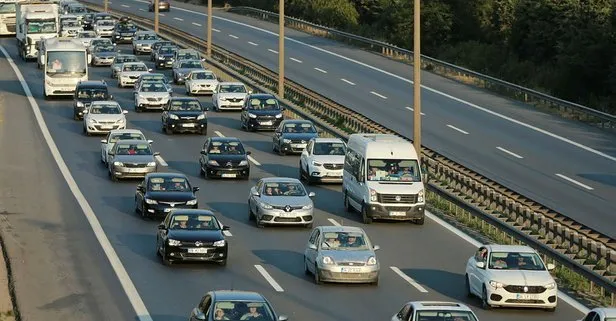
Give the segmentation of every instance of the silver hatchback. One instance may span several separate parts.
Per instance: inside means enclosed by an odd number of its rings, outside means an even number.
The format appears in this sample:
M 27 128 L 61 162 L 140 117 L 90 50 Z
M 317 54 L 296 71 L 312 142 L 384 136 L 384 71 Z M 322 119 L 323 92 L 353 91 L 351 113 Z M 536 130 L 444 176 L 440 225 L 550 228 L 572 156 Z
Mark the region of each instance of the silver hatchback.
M 259 180 L 257 184 L 251 188 L 248 200 L 249 212 L 249 220 L 255 220 L 258 227 L 262 227 L 265 225 L 302 225 L 312 229 L 314 204 L 311 198 L 316 194 L 312 192 L 308 193 L 302 183 L 298 180 L 294 178 L 276 177 L 270 177 Z

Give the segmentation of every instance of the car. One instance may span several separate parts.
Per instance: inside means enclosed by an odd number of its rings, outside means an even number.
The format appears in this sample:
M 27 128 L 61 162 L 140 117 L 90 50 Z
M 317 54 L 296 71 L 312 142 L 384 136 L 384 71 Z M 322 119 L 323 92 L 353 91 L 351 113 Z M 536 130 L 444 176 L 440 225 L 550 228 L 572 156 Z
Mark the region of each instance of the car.
M 157 69 L 170 68 L 172 67 L 174 62 L 173 57 L 175 52 L 178 48 L 175 46 L 160 46 L 154 55 L 155 63 Z
M 83 17 L 82 24 L 82 28 L 83 26 L 84 30 L 92 30 L 92 28 L 94 17 L 94 13 L 86 13 Z
M 208 121 L 206 112 L 210 109 L 209 108 L 202 106 L 198 99 L 187 97 L 172 97 L 164 108 L 161 118 L 163 132 L 167 134 L 172 134 L 178 132 L 195 132 L 203 135 L 207 134 Z
M 153 152 L 149 141 L 145 140 L 138 140 L 133 139 L 129 140 L 120 140 L 116 142 L 114 148 L 108 151 L 109 158 L 108 165 L 108 173 L 113 182 L 125 178 L 144 178 L 148 173 L 157 172 L 157 166 L 156 157 L 160 155 L 158 152 Z
M 218 78 L 212 71 L 199 69 L 189 72 L 185 79 L 185 87 L 186 95 L 209 94 L 214 94 L 218 85 Z
M 62 21 L 60 29 L 60 36 L 63 37 L 70 37 L 74 38 L 77 37 L 77 34 L 84 31 L 82 26 L 79 23 L 76 17 L 73 19 L 74 18 L 68 19 L 68 18 Z
M 114 101 L 93 101 L 88 108 L 84 109 L 83 114 L 83 133 L 88 136 L 95 134 L 105 134 L 112 130 L 121 129 L 126 129 L 126 119 L 125 115 L 129 112 L 122 109 L 118 103 Z
M 166 75 L 165 75 L 161 73 L 147 73 L 149 74 L 144 74 L 140 75 L 136 82 L 135 81 L 134 88 L 136 89 L 139 87 L 140 83 L 146 81 L 150 82 L 154 81 L 157 82 L 161 82 L 167 85 L 170 95 L 174 94 L 173 93 L 173 89 L 169 84 L 170 82 Z
M 169 12 L 170 10 L 170 5 L 169 1 L 165 0 L 158 0 L 158 2 L 159 12 L 164 11 Z M 150 2 L 148 5 L 148 11 L 150 12 L 154 12 L 155 10 L 155 0 L 150 0 Z
M 73 118 L 76 120 L 82 120 L 84 110 L 89 107 L 93 101 L 108 101 L 113 100 L 113 96 L 109 94 L 109 91 L 106 83 L 103 79 L 102 81 L 81 81 L 77 84 L 73 100 Z
M 172 46 L 172 47 L 176 46 L 176 44 L 170 41 L 163 40 L 159 40 L 152 45 L 152 50 L 150 54 L 150 60 L 154 62 L 155 60 L 155 55 L 159 48 L 163 46 Z
M 197 50 L 193 49 L 180 49 L 175 52 L 174 59 L 175 61 L 186 60 L 202 60 L 201 56 Z
M 140 214 L 143 218 L 150 217 L 164 217 L 173 209 L 183 208 L 198 209 L 198 201 L 195 193 L 200 189 L 191 185 L 187 176 L 180 173 L 167 173 L 159 172 L 147 174 L 142 182 L 137 186 L 135 194 L 135 211 Z
M 291 120 L 283 120 L 275 131 L 274 135 L 272 137 L 272 150 L 279 153 L 280 155 L 284 155 L 288 153 L 293 153 L 297 154 L 302 153 L 305 149 L 309 140 L 318 137 L 319 133 L 317 129 L 310 120 L 293 119 Z
M 93 31 L 82 31 L 78 33 L 76 37 L 85 47 L 89 47 L 92 40 L 97 38 L 99 36 Z
M 301 180 L 305 180 L 310 185 L 316 182 L 331 182 L 342 183 L 343 177 L 343 170 L 346 151 L 346 145 L 344 141 L 338 138 L 314 138 L 309 141 L 307 146 L 301 154 L 299 164 L 299 176 Z
M 616 320 L 616 308 L 594 308 L 586 314 L 586 315 L 583 319 L 577 320 L 580 321 L 612 321 Z
M 126 63 L 130 62 L 134 62 L 136 63 L 141 61 L 135 55 L 117 54 L 111 66 L 111 78 L 117 78 L 123 64 Z
M 399 311 L 398 313 L 391 317 L 391 321 L 409 321 L 430 320 L 434 320 L 469 321 L 478 321 L 478 319 L 474 312 L 467 306 L 463 304 L 455 302 L 423 301 L 409 301 Z M 444 319 L 443 316 L 447 316 Z
M 172 78 L 175 84 L 184 84 L 186 77 L 190 72 L 195 71 L 205 71 L 205 68 L 200 60 L 184 60 L 180 61 L 174 61 L 172 67 Z
M 90 53 L 91 53 L 94 47 L 100 45 L 111 45 L 115 47 L 116 45 L 108 38 L 103 38 L 97 37 L 99 38 L 92 39 L 87 47 L 87 52 Z
M 149 109 L 156 109 L 163 110 L 169 101 L 170 95 L 167 84 L 166 84 L 161 81 L 141 81 L 139 87 L 134 92 L 134 107 L 136 112 L 146 111 Z
M 125 43 L 132 43 L 135 34 L 138 30 L 137 26 L 131 22 L 126 22 L 122 23 L 117 24 L 111 37 L 113 42 L 118 44 Z
M 113 63 L 117 55 L 118 55 L 116 51 L 116 47 L 112 45 L 107 44 L 105 45 L 99 45 L 95 46 L 92 50 L 91 57 L 91 66 L 111 66 Z
M 137 55 L 142 54 L 149 54 L 152 50 L 152 46 L 155 42 L 160 41 L 156 33 L 152 31 L 137 31 L 134 37 L 132 42 L 133 50 L 133 54 Z
M 294 178 L 280 177 L 267 177 L 259 180 L 256 185 L 251 188 L 248 198 L 249 216 L 249 220 L 254 220 L 257 227 L 263 227 L 266 225 L 302 225 L 308 228 L 312 228 L 314 219 L 314 205 L 312 199 L 316 194 L 313 192 L 308 192 L 300 181 Z
M 112 20 L 103 19 L 105 20 L 96 20 L 93 25 L 93 29 L 99 37 L 111 37 L 113 34 L 115 30 L 115 22 Z
M 239 82 L 220 82 L 217 87 L 212 97 L 213 107 L 215 111 L 230 110 L 241 110 L 247 96 L 252 93 L 243 83 Z
M 523 307 L 542 308 L 552 312 L 557 308 L 557 284 L 549 272 L 556 267 L 552 264 L 545 264 L 537 252 L 533 249 L 527 246 L 490 244 L 481 246 L 471 258 L 467 261 L 465 278 L 467 294 L 471 296 L 478 296 L 482 302 L 482 308 L 487 309 L 498 306 L 503 307 Z
M 162 258 L 163 264 L 170 265 L 178 261 L 184 261 L 215 262 L 222 266 L 227 265 L 228 249 L 228 243 L 223 232 L 229 230 L 229 227 L 222 224 L 211 211 L 200 209 L 173 209 L 167 215 L 163 222 L 158 225 L 157 241 L 157 254 Z
M 246 151 L 240 139 L 233 137 L 209 137 L 205 142 L 200 153 L 199 163 L 200 171 L 200 176 L 207 178 L 217 177 L 222 178 L 236 178 L 249 179 L 250 173 L 250 163 L 248 157 L 252 152 Z
M 97 12 L 99 13 L 95 13 L 93 17 L 93 22 L 96 22 L 100 20 L 107 20 L 114 21 L 114 19 L 112 15 L 108 13 L 104 12 Z
M 218 290 L 208 292 L 201 300 L 197 307 L 192 310 L 189 318 L 191 321 L 196 320 L 251 320 L 250 315 L 257 313 L 261 316 L 254 319 L 261 321 L 284 321 L 288 320 L 288 316 L 282 315 L 278 316 L 268 301 L 262 294 L 255 292 L 232 290 Z
M 284 118 L 283 112 L 284 108 L 279 103 L 278 99 L 274 96 L 270 94 L 250 94 L 246 99 L 240 118 L 241 126 L 240 124 L 241 129 L 253 131 L 258 130 L 275 130 L 280 124 Z
M 134 84 L 140 75 L 148 73 L 151 71 L 144 62 L 126 62 L 123 63 L 117 76 L 118 80 L 118 87 L 125 87 L 134 86 Z M 168 92 L 165 93 L 168 94 Z
M 107 134 L 106 138 L 101 140 L 101 162 L 107 166 L 110 158 L 109 153 L 114 147 L 116 142 L 120 140 L 146 140 L 145 135 L 139 130 L 135 129 L 121 129 L 117 130 L 112 130 Z M 151 144 L 154 142 L 151 140 L 147 140 Z

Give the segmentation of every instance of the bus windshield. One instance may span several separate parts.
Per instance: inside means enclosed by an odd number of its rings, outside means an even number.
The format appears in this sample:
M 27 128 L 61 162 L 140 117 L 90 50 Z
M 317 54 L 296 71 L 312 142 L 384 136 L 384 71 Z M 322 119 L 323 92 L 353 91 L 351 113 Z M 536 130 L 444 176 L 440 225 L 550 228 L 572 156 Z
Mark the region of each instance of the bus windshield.
M 56 24 L 55 20 L 51 19 L 44 19 L 46 20 L 41 20 L 27 21 L 27 33 L 30 34 L 53 33 L 57 32 Z
M 15 3 L 0 3 L 0 14 L 11 13 L 16 13 L 16 7 Z
M 398 182 L 402 183 L 409 182 L 420 182 L 421 180 L 420 172 L 417 160 L 409 159 L 369 159 L 367 163 L 367 169 L 368 173 L 367 175 L 368 181 L 387 182 Z
M 87 66 L 86 55 L 84 51 L 47 51 L 47 60 L 46 75 L 53 77 L 81 77 L 87 74 Z

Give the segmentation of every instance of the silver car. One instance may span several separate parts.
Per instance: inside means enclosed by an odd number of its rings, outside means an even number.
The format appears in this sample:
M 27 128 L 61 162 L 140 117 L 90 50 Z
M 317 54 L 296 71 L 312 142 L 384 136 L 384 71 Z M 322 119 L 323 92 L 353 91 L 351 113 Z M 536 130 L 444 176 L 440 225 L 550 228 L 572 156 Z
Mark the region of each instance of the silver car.
M 374 252 L 381 247 L 372 244 L 364 230 L 358 227 L 346 226 L 319 226 L 312 230 L 304 252 L 305 273 L 314 275 L 315 284 L 326 282 L 355 283 L 370 283 L 374 285 L 378 285 L 380 269 L 380 264 Z
M 120 70 L 117 74 L 118 82 L 118 87 L 126 87 L 133 86 L 134 89 L 134 84 L 141 75 L 149 73 L 151 71 L 145 63 L 141 62 L 124 62 L 120 68 Z
M 108 45 L 99 45 L 95 46 L 92 50 L 91 57 L 91 65 L 93 66 L 112 65 L 117 55 L 116 48 L 115 46 L 107 44 Z
M 246 98 L 252 91 L 248 90 L 244 84 L 240 82 L 220 82 L 212 97 L 213 107 L 215 111 L 228 110 L 241 110 L 244 104 Z
M 86 47 L 89 47 L 92 40 L 97 38 L 97 34 L 93 31 L 82 31 L 77 34 L 77 40 L 82 42 L 81 43 Z
M 265 224 L 270 225 L 301 225 L 311 228 L 313 224 L 313 216 L 314 205 L 311 198 L 315 196 L 314 192 L 308 193 L 302 183 L 298 180 L 294 178 L 274 177 L 260 179 L 257 184 L 251 188 L 248 200 L 249 214 L 249 220 L 255 220 L 257 227 L 263 227 Z
M 150 144 L 147 140 L 120 140 L 115 143 L 114 148 L 108 152 L 109 157 L 108 166 L 108 171 L 109 175 L 113 181 L 117 181 L 122 178 L 142 178 L 149 173 L 157 172 L 157 163 L 155 158 L 160 153 L 152 151 Z
M 132 43 L 133 49 L 133 54 L 137 55 L 140 54 L 147 54 L 151 53 L 152 49 L 152 45 L 160 40 L 155 32 L 149 31 L 137 31 L 134 36 Z
M 175 61 L 172 66 L 172 74 L 173 80 L 175 84 L 184 84 L 187 76 L 190 72 L 197 70 L 205 70 L 204 65 L 203 67 L 202 61 L 198 60 L 182 60 L 180 61 Z
M 146 140 L 145 136 L 140 130 L 134 129 L 121 129 L 119 130 L 113 130 L 109 132 L 106 138 L 101 140 L 101 162 L 106 165 L 109 161 L 109 157 L 108 153 L 112 150 L 116 142 L 120 140 Z M 154 141 L 151 140 L 147 140 L 150 144 Z
M 134 55 L 132 55 L 118 54 L 114 60 L 112 65 L 111 66 L 111 77 L 113 78 L 117 78 L 123 64 L 129 62 L 140 62 L 140 60 Z
M 145 111 L 149 109 L 157 109 L 162 110 L 164 105 L 166 106 L 171 96 L 168 90 L 167 84 L 161 81 L 144 81 L 140 83 L 140 86 L 134 92 L 134 101 L 135 111 L 138 112 Z
M 111 37 L 115 29 L 115 22 L 112 20 L 97 20 L 93 26 L 93 30 L 97 33 L 98 37 Z

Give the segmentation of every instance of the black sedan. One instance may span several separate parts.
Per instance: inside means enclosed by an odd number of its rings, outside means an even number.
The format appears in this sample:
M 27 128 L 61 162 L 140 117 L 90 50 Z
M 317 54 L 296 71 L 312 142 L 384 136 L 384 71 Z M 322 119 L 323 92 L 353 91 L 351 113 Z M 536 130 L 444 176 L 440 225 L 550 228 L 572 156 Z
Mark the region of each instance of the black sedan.
M 164 108 L 162 115 L 162 129 L 167 134 L 171 134 L 177 132 L 195 132 L 206 136 L 208 123 L 206 111 L 208 111 L 209 107 L 203 107 L 198 99 L 187 97 L 172 97 Z
M 242 143 L 238 138 L 232 137 L 211 137 L 206 140 L 202 149 L 199 161 L 200 165 L 200 174 L 207 178 L 217 177 L 222 178 L 236 178 L 249 179 L 250 169 L 250 163 L 248 157 L 252 152 L 245 150 Z
M 235 290 L 219 290 L 208 292 L 200 301 L 200 302 L 191 312 L 189 321 L 202 320 L 242 320 L 275 321 L 285 321 L 289 318 L 284 315 L 277 315 L 272 306 L 262 294 L 255 292 Z
M 176 208 L 183 208 L 196 209 L 198 206 L 198 201 L 195 194 L 199 189 L 198 187 L 192 187 L 186 175 L 179 173 L 168 173 L 154 172 L 146 175 L 143 182 L 138 185 L 135 195 L 135 211 L 143 217 L 161 217 L 166 215 L 172 210 Z
M 228 244 L 225 239 L 223 231 L 229 230 L 229 226 L 223 226 L 214 215 L 211 211 L 198 209 L 177 209 L 170 212 L 162 223 L 158 226 L 157 243 L 157 254 L 162 258 L 164 265 L 170 265 L 177 261 L 215 262 L 223 266 L 227 264 L 228 250 Z
M 289 153 L 302 153 L 310 139 L 318 137 L 319 134 L 316 128 L 312 122 L 308 120 L 301 120 L 298 119 L 294 120 L 284 120 L 276 130 L 273 139 L 273 151 L 277 152 L 282 155 Z
M 151 61 L 155 61 L 155 55 L 159 48 L 165 46 L 177 46 L 173 43 L 174 42 L 162 40 L 164 41 L 159 41 L 154 43 L 152 46 L 152 51 L 150 54 L 150 59 Z
M 154 56 L 154 60 L 156 68 L 157 69 L 171 68 L 173 65 L 175 52 L 179 49 L 174 46 L 162 46 L 155 52 Z
M 112 36 L 112 41 L 115 43 L 132 43 L 134 36 L 138 29 L 137 26 L 130 22 L 120 23 L 116 25 L 114 32 Z
M 247 130 L 253 131 L 258 130 L 275 130 L 284 118 L 283 113 L 284 108 L 279 103 L 278 99 L 274 96 L 270 94 L 251 94 L 245 99 L 245 103 L 242 109 L 241 118 L 241 128 Z

